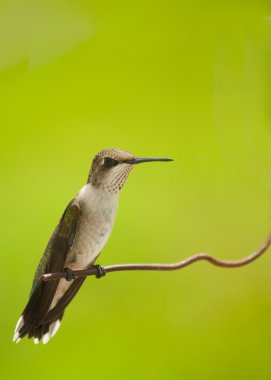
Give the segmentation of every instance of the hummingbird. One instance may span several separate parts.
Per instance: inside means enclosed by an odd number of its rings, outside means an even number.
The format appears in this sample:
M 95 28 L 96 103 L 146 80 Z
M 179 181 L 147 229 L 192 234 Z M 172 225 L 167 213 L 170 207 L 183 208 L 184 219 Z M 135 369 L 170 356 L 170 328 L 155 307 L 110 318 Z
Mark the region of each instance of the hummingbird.
M 41 341 L 45 344 L 55 335 L 60 326 L 65 310 L 84 282 L 85 278 L 74 278 L 73 271 L 90 268 L 95 262 L 111 233 L 118 206 L 119 193 L 132 169 L 138 164 L 153 161 L 173 161 L 168 158 L 139 158 L 127 151 L 118 149 L 106 149 L 97 153 L 93 160 L 86 183 L 68 205 L 64 212 L 47 245 L 35 273 L 29 300 L 16 326 L 13 340 L 18 343 L 23 337 L 33 338 L 35 345 Z M 66 278 L 48 282 L 42 282 L 41 277 L 44 273 L 63 272 L 67 274 Z

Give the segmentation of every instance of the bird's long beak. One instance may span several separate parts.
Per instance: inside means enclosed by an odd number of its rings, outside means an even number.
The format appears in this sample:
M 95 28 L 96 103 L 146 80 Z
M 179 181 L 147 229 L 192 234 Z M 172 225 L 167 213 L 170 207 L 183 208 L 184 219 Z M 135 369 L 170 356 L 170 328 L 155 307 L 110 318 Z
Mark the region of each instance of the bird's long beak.
M 138 164 L 146 162 L 162 161 L 166 162 L 164 161 L 173 161 L 173 159 L 169 158 L 136 158 L 138 157 L 135 158 L 131 160 L 127 161 L 127 163 L 134 164 Z

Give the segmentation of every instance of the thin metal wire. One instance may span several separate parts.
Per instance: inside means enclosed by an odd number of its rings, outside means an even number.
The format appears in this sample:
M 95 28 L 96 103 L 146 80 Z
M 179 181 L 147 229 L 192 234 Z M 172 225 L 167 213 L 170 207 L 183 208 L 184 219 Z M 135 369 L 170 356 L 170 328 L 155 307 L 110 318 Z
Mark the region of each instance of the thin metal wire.
M 219 267 L 226 268 L 235 268 L 244 266 L 250 263 L 255 260 L 261 256 L 266 252 L 269 247 L 271 243 L 271 235 L 269 235 L 265 242 L 254 252 L 247 256 L 241 259 L 237 260 L 224 260 L 218 259 L 206 253 L 199 253 L 189 257 L 179 262 L 167 264 L 121 264 L 105 266 L 101 267 L 104 274 L 112 272 L 141 270 L 148 271 L 168 271 L 177 270 L 188 266 L 198 261 L 207 261 L 212 264 Z M 101 271 L 98 266 L 93 266 L 88 269 L 82 270 L 73 271 L 75 278 L 81 277 L 94 276 L 98 276 Z M 57 280 L 62 278 L 66 278 L 66 272 L 58 272 L 56 273 L 49 273 L 42 276 L 42 281 L 50 281 Z

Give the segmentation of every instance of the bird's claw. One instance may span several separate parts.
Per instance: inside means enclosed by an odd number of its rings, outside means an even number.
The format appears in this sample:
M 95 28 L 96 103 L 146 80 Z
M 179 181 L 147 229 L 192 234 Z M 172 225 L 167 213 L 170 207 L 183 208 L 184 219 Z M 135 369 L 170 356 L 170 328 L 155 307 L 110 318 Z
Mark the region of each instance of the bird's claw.
M 66 277 L 64 278 L 68 281 L 71 281 L 75 279 L 76 277 L 74 271 L 69 268 L 64 268 L 64 272 L 66 273 Z
M 94 267 L 95 267 L 97 271 L 96 275 L 96 279 L 97 277 L 98 279 L 105 276 L 106 275 L 106 271 L 105 271 L 104 267 L 103 267 L 99 265 L 95 265 Z

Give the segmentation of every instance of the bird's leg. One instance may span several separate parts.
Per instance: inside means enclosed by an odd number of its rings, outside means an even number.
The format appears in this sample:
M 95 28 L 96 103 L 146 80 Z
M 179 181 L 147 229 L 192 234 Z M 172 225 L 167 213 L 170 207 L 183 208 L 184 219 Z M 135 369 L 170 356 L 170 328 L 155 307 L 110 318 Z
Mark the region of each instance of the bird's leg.
M 68 281 L 71 281 L 75 279 L 75 277 L 76 277 L 74 272 L 70 268 L 66 268 L 65 266 L 64 271 L 66 273 L 66 277 L 64 278 Z
M 98 279 L 106 275 L 106 271 L 105 271 L 104 267 L 103 267 L 99 265 L 94 265 L 94 269 L 95 267 L 97 271 L 96 278 L 98 278 Z

